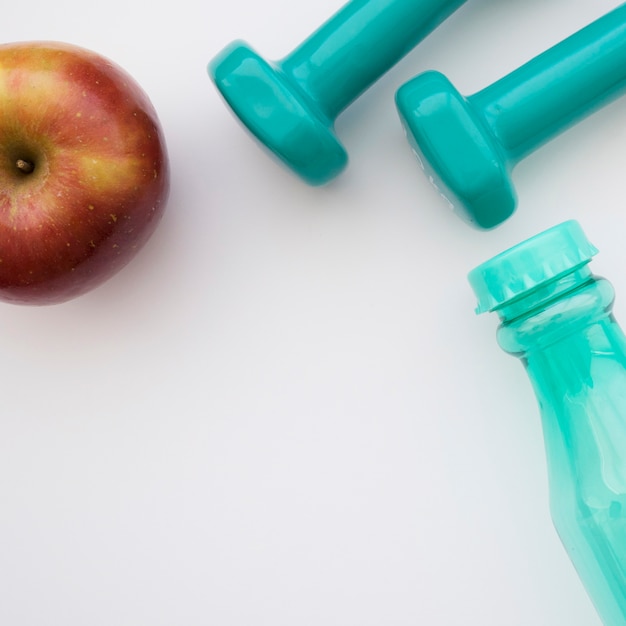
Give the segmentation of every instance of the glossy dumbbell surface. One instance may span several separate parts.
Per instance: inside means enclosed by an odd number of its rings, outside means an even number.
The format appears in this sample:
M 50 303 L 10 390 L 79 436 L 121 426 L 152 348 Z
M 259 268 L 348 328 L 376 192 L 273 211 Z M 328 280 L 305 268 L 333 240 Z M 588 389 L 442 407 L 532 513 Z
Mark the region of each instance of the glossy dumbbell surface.
M 348 160 L 347 152 L 335 134 L 334 125 L 337 116 L 466 0 L 353 0 L 345 5 L 299 46 L 280 61 L 270 62 L 265 60 L 244 41 L 235 41 L 222 50 L 209 64 L 208 73 L 227 103 L 249 131 L 275 156 L 309 184 L 316 185 L 332 181 L 345 167 Z
M 626 88 L 626 4 L 607 14 L 488 87 L 469 97 L 462 96 L 446 76 L 434 70 L 421 74 L 401 87 L 396 94 L 396 104 L 408 138 L 422 166 L 435 186 L 461 216 L 475 226 L 486 229 L 493 228 L 511 216 L 517 205 L 517 196 L 511 177 L 512 170 L 519 161 L 555 136 L 624 92 Z

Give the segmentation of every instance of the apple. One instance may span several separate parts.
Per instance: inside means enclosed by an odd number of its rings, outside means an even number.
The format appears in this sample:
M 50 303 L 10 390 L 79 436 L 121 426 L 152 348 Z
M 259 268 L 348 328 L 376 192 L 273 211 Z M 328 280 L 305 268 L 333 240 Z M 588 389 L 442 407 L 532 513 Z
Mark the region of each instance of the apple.
M 45 305 L 63 302 L 89 291 L 114 275 L 136 255 L 157 227 L 169 195 L 169 164 L 160 122 L 147 95 L 129 74 L 106 58 L 83 48 L 56 42 L 25 42 L 0 45 L 0 300 L 13 303 Z

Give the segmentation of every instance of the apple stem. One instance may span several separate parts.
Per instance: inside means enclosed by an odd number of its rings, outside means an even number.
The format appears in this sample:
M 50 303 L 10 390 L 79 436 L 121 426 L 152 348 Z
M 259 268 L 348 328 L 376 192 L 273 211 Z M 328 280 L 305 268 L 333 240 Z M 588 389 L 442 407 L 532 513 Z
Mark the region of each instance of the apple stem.
M 23 159 L 19 159 L 16 161 L 16 165 L 17 169 L 24 173 L 30 173 L 34 170 L 34 166 L 32 162 Z

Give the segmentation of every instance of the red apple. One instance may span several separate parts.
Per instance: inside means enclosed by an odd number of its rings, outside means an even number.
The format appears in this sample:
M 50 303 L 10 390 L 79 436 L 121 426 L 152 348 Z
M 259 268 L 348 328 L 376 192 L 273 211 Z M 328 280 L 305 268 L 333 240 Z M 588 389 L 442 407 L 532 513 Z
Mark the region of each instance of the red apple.
M 108 279 L 130 261 L 150 237 L 163 213 L 169 191 L 169 169 L 166 149 L 159 120 L 147 96 L 131 76 L 110 61 L 90 51 L 66 44 L 42 42 L 27 42 L 0 45 L 0 300 L 26 304 L 50 304 L 62 302 L 85 293 Z

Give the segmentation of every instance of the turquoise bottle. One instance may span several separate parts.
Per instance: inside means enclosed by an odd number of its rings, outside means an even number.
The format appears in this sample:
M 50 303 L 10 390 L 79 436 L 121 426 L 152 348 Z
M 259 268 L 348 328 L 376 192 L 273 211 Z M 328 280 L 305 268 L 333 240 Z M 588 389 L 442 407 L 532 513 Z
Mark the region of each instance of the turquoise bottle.
M 504 252 L 471 271 L 468 279 L 478 299 L 477 313 L 495 311 L 501 320 L 496 339 L 503 350 L 521 359 L 529 377 L 540 408 L 548 465 L 551 514 L 558 533 L 605 626 L 624 626 L 626 622 L 626 337 L 611 313 L 615 293 L 610 283 L 592 273 L 588 264 L 597 251 L 588 241 L 578 222 L 569 221 L 552 228 Z

